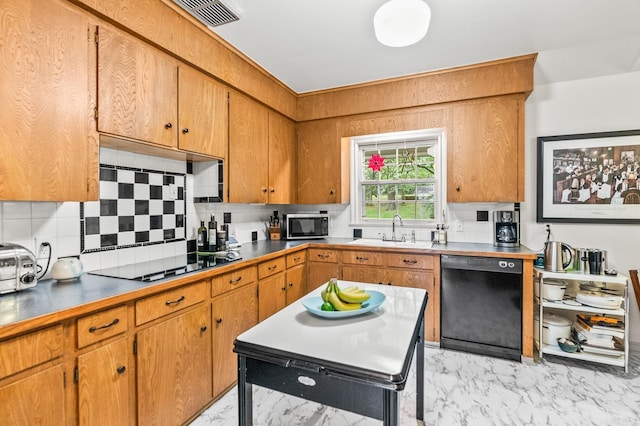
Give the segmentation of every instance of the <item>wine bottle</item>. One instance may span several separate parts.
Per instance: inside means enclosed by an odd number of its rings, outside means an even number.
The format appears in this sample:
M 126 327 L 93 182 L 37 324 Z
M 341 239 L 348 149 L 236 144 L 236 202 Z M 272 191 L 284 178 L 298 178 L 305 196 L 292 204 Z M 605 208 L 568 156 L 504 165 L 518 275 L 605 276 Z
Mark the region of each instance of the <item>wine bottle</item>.
M 204 221 L 201 221 L 201 224 L 197 231 L 197 250 L 201 252 L 205 252 L 207 250 L 208 246 L 208 234 L 207 229 L 205 226 Z
M 217 237 L 217 223 L 215 220 L 214 215 L 211 215 L 211 219 L 208 224 L 208 235 L 209 251 L 213 252 L 217 251 L 217 243 L 216 245 Z

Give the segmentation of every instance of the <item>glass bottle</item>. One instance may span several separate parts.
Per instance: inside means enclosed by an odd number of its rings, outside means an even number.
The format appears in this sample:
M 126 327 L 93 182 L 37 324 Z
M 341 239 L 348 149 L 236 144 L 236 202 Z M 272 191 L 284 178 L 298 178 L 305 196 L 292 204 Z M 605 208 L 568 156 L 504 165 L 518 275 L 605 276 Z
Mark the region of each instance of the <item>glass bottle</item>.
M 203 252 L 207 251 L 208 245 L 208 233 L 203 220 L 200 226 L 197 231 L 197 249 L 199 252 Z

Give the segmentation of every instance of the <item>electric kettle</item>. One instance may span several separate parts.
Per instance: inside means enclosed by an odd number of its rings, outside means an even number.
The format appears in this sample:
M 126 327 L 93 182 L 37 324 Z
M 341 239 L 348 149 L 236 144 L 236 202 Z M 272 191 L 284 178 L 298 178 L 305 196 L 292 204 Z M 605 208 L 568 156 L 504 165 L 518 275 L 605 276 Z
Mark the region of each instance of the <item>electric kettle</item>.
M 544 257 L 544 268 L 546 271 L 557 272 L 565 272 L 568 267 L 572 265 L 574 254 L 574 249 L 567 244 L 556 241 L 547 241 L 545 246 Z

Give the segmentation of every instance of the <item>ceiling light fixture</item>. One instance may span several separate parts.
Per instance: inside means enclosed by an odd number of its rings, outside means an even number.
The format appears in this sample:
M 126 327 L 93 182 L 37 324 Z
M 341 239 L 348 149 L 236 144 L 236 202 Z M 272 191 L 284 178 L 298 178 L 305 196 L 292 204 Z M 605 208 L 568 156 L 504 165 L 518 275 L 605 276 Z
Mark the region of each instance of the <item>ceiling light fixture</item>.
M 376 37 L 380 43 L 392 47 L 405 47 L 416 43 L 422 39 L 426 34 L 428 29 L 431 17 L 431 11 L 429 6 L 422 0 L 390 0 L 379 8 L 374 16 L 374 28 Z

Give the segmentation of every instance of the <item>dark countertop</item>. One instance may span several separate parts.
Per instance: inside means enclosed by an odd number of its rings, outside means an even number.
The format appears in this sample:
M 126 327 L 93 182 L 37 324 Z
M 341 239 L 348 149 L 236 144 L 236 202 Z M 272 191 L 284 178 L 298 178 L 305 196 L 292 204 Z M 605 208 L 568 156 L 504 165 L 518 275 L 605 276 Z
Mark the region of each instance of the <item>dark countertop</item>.
M 99 309 L 136 298 L 145 296 L 156 291 L 163 291 L 180 283 L 187 283 L 199 278 L 205 279 L 244 264 L 248 266 L 266 258 L 279 256 L 283 251 L 311 244 L 332 244 L 342 248 L 371 249 L 369 246 L 349 245 L 351 238 L 328 238 L 320 240 L 281 241 L 261 241 L 243 244 L 241 249 L 242 260 L 153 282 L 143 282 L 99 276 L 85 273 L 77 280 L 70 282 L 58 282 L 52 279 L 40 281 L 36 287 L 13 293 L 0 295 L 0 329 L 0 337 L 11 335 L 12 331 L 4 328 L 21 322 L 54 315 L 56 320 L 61 320 L 78 314 L 61 315 L 65 311 L 86 305 L 87 311 Z M 434 245 L 432 249 L 423 249 L 424 253 L 439 254 L 444 253 L 489 256 L 500 256 L 530 259 L 536 259 L 536 253 L 523 246 L 516 249 L 503 249 L 495 247 L 491 244 L 450 242 L 442 245 Z

